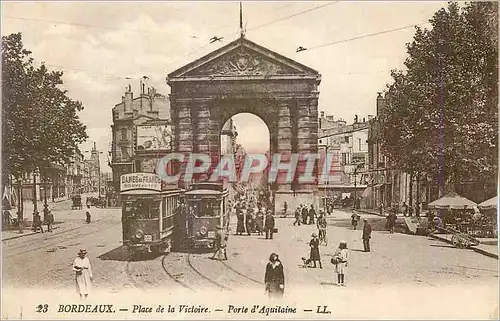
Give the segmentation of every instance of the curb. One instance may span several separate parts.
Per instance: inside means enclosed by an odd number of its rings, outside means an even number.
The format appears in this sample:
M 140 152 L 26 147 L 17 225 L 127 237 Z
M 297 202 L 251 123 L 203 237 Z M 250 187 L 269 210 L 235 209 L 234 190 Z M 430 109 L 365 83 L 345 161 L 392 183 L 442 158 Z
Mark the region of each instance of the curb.
M 493 258 L 498 259 L 498 254 L 483 250 L 474 246 L 471 246 L 470 249 L 480 254 Z M 447 239 L 433 234 L 429 234 L 428 236 L 433 238 L 447 243 L 452 244 L 451 241 L 447 240 Z
M 18 235 L 13 236 L 5 238 L 2 238 L 2 242 L 5 241 L 19 238 L 35 234 L 39 234 L 38 233 L 30 231 L 29 233 L 25 233 Z M 53 227 L 53 230 L 55 230 L 59 228 L 60 227 Z

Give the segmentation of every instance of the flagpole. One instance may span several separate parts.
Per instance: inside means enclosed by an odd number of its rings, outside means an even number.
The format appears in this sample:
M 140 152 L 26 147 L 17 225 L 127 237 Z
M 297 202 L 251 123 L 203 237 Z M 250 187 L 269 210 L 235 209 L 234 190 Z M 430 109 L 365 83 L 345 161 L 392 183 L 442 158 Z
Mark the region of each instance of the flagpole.
M 243 21 L 242 8 L 242 3 L 240 0 L 240 36 L 243 37 L 244 37 Z

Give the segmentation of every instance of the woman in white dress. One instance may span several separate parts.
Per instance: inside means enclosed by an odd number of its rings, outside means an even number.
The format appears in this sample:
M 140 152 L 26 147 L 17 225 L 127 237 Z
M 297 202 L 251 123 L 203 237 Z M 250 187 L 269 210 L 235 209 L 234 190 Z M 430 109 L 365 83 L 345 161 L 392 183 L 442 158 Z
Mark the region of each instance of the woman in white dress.
M 341 286 L 345 286 L 345 271 L 348 264 L 348 257 L 347 242 L 343 241 L 341 241 L 334 255 L 334 259 L 333 257 L 331 262 L 335 264 L 335 272 L 337 273 L 338 279 L 338 285 Z
M 93 277 L 92 272 L 90 261 L 86 256 L 87 252 L 85 249 L 81 249 L 78 254 L 78 258 L 75 258 L 73 265 L 73 269 L 76 275 L 75 279 L 76 283 L 76 288 L 79 295 L 83 297 L 87 298 L 91 288 L 91 282 Z

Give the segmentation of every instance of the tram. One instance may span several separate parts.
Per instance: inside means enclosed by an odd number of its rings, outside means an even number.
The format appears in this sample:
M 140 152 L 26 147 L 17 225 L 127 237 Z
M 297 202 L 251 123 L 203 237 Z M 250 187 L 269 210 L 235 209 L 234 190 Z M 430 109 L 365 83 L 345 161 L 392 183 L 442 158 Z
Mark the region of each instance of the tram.
M 194 183 L 185 194 L 186 209 L 183 213 L 179 227 L 179 239 L 181 248 L 185 249 L 200 248 L 213 248 L 215 242 L 218 225 L 227 231 L 229 228 L 229 215 L 228 192 L 221 183 L 205 183 Z
M 177 217 L 181 211 L 183 200 L 183 190 L 176 188 L 165 190 L 161 190 L 161 181 L 158 175 L 150 173 L 133 173 L 120 176 L 120 193 L 122 200 L 122 237 L 123 243 L 127 248 L 131 252 L 141 251 L 145 250 L 157 253 L 170 251 L 172 247 L 172 241 L 175 235 L 175 231 L 177 223 Z

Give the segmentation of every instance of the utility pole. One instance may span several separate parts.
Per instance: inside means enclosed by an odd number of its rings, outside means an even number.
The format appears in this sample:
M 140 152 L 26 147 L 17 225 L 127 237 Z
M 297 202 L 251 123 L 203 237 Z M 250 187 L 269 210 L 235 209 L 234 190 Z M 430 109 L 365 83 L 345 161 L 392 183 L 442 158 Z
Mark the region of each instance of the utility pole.
M 33 214 L 33 223 L 35 220 L 35 214 L 37 211 L 37 201 L 36 184 L 36 172 L 34 169 L 33 174 L 33 207 L 34 205 Z

